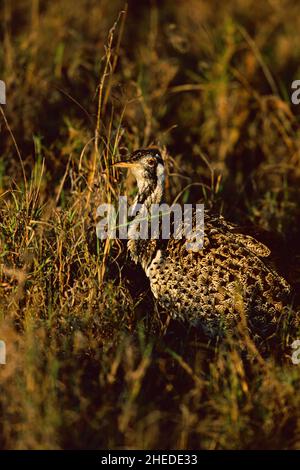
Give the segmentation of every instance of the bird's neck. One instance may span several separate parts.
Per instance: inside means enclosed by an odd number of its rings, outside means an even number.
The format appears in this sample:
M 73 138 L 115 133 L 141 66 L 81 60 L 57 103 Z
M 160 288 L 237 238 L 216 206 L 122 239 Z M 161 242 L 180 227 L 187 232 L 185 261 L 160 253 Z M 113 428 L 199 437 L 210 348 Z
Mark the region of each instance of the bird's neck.
M 145 181 L 140 181 L 138 185 L 138 193 L 136 197 L 131 211 L 133 218 L 129 228 L 128 235 L 129 240 L 127 245 L 133 260 L 137 263 L 140 262 L 145 271 L 154 256 L 157 249 L 158 239 L 151 239 L 150 222 L 151 224 L 151 208 L 153 204 L 159 204 L 163 201 L 164 195 L 164 174 L 160 177 L 158 177 L 154 184 L 149 183 Z

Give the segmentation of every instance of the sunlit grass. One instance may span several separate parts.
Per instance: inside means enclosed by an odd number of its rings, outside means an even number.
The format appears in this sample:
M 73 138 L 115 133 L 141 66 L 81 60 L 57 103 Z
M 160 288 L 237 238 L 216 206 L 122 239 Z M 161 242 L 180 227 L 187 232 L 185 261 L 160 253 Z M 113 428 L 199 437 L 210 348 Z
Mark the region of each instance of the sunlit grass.
M 4 449 L 109 448 L 212 449 L 299 448 L 300 398 L 300 367 L 291 363 L 291 341 L 300 335 L 297 313 L 300 281 L 299 216 L 300 190 L 298 109 L 288 103 L 290 81 L 298 76 L 300 51 L 295 32 L 299 26 L 299 16 L 292 0 L 257 7 L 257 2 L 242 0 L 222 4 L 193 0 L 186 9 L 185 2 L 164 2 L 162 7 L 126 6 L 121 2 L 100 2 L 84 0 L 60 2 L 24 0 L 15 3 L 5 0 L 1 6 L 4 20 L 1 36 L 0 76 L 7 84 L 7 105 L 2 107 L 0 139 L 0 336 L 7 344 L 7 364 L 0 367 L 0 444 Z M 179 202 L 205 200 L 205 204 L 242 225 L 253 224 L 263 230 L 263 239 L 274 247 L 275 263 L 296 289 L 294 301 L 269 344 L 257 344 L 247 331 L 245 317 L 235 333 L 217 342 L 209 342 L 199 331 L 169 320 L 167 314 L 156 308 L 143 272 L 131 262 L 121 241 L 101 241 L 96 238 L 96 207 L 102 202 L 116 202 L 119 194 L 134 194 L 133 180 L 123 179 L 110 164 L 132 149 L 154 143 L 167 148 L 166 197 L 171 203 L 180 193 Z

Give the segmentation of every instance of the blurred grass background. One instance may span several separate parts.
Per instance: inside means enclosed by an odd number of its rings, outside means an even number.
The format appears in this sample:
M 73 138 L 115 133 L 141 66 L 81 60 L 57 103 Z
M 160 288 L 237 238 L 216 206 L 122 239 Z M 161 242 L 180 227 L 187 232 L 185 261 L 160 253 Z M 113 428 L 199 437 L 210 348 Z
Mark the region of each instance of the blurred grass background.
M 198 331 L 188 331 L 154 306 L 145 276 L 138 267 L 133 266 L 121 241 L 101 242 L 95 236 L 95 209 L 100 202 L 116 201 L 119 194 L 133 194 L 134 181 L 122 178 L 108 165 L 139 146 L 157 144 L 167 149 L 167 198 L 170 203 L 179 193 L 181 202 L 201 200 L 236 223 L 260 227 L 262 236 L 274 249 L 276 264 L 295 289 L 294 307 L 299 302 L 300 280 L 300 158 L 299 107 L 290 104 L 291 82 L 300 78 L 300 46 L 296 32 L 300 29 L 299 2 L 290 0 L 231 0 L 227 2 L 195 0 L 125 2 L 102 0 L 50 1 L 46 0 L 2 0 L 0 7 L 0 76 L 7 84 L 7 105 L 0 109 L 0 336 L 7 344 L 7 365 L 0 367 L 0 445 L 6 449 L 97 448 L 188 449 L 295 449 L 300 447 L 300 367 L 291 363 L 291 340 L 300 334 L 283 323 L 267 352 L 262 354 L 243 327 L 235 339 L 229 336 L 218 344 L 208 344 Z

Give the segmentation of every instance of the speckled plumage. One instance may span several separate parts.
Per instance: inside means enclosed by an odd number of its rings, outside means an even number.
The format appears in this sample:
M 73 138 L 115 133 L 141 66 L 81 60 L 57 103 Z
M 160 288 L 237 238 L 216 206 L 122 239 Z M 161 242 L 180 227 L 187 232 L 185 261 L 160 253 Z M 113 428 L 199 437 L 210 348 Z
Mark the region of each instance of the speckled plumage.
M 268 259 L 271 250 L 253 237 L 241 233 L 237 227 L 225 221 L 224 217 L 212 215 L 205 210 L 204 225 L 204 247 L 196 251 L 187 251 L 185 239 L 176 239 L 172 237 L 168 240 L 128 240 L 128 248 L 134 261 L 141 263 L 150 281 L 151 289 L 159 304 L 169 311 L 171 317 L 181 319 L 202 327 L 205 333 L 212 337 L 221 334 L 225 330 L 232 329 L 243 313 L 246 315 L 248 327 L 258 336 L 265 337 L 272 333 L 290 293 L 290 285 L 275 271 L 269 266 Z M 160 153 L 155 149 L 143 149 L 135 152 L 131 161 L 135 162 L 132 168 L 137 179 L 139 190 L 136 202 L 140 201 L 143 205 L 144 215 L 148 213 L 151 203 L 160 203 L 163 197 L 164 181 L 163 166 Z M 147 159 L 152 161 L 152 166 L 148 168 Z
M 251 237 L 236 232 L 236 228 L 229 224 L 221 217 L 213 217 L 208 213 L 205 213 L 205 232 L 203 249 L 196 252 L 188 252 L 181 240 L 170 239 L 165 249 L 158 251 L 147 271 L 153 294 L 160 304 L 169 309 L 171 316 L 188 320 L 193 323 L 201 325 L 204 331 L 211 337 L 221 333 L 224 328 L 231 328 L 240 318 L 242 311 L 247 315 L 248 323 L 252 330 L 260 336 L 265 337 L 271 334 L 290 292 L 290 288 L 287 282 L 266 264 L 264 258 L 268 257 L 270 253 L 267 247 Z

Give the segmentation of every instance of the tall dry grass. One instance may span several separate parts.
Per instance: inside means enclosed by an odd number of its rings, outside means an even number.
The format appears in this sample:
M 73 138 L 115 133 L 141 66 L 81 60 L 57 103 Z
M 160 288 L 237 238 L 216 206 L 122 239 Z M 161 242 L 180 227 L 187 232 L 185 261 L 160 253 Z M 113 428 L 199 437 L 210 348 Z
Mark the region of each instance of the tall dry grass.
M 1 108 L 0 151 L 0 338 L 7 342 L 7 364 L 0 368 L 1 400 L 0 440 L 2 449 L 28 449 L 75 448 L 210 449 L 299 448 L 300 399 L 299 394 L 300 368 L 291 363 L 291 341 L 300 334 L 294 322 L 299 298 L 299 109 L 290 103 L 290 83 L 300 76 L 299 64 L 300 49 L 295 32 L 299 26 L 297 3 L 291 0 L 258 3 L 251 0 L 220 2 L 195 0 L 187 2 L 116 2 L 84 0 L 57 2 L 33 0 L 3 1 L 1 7 L 0 77 L 7 83 L 7 105 Z M 167 314 L 156 307 L 140 268 L 132 264 L 121 241 L 100 242 L 95 236 L 95 209 L 100 202 L 113 202 L 123 193 L 134 194 L 133 180 L 123 180 L 110 166 L 122 153 L 152 143 L 168 148 L 167 200 L 172 201 L 179 193 L 181 202 L 203 199 L 207 205 L 242 225 L 253 224 L 265 230 L 260 235 L 273 247 L 278 269 L 294 284 L 295 296 L 290 315 L 293 324 L 283 320 L 268 347 L 258 347 L 243 326 L 220 342 L 210 344 L 198 331 L 168 320 Z

